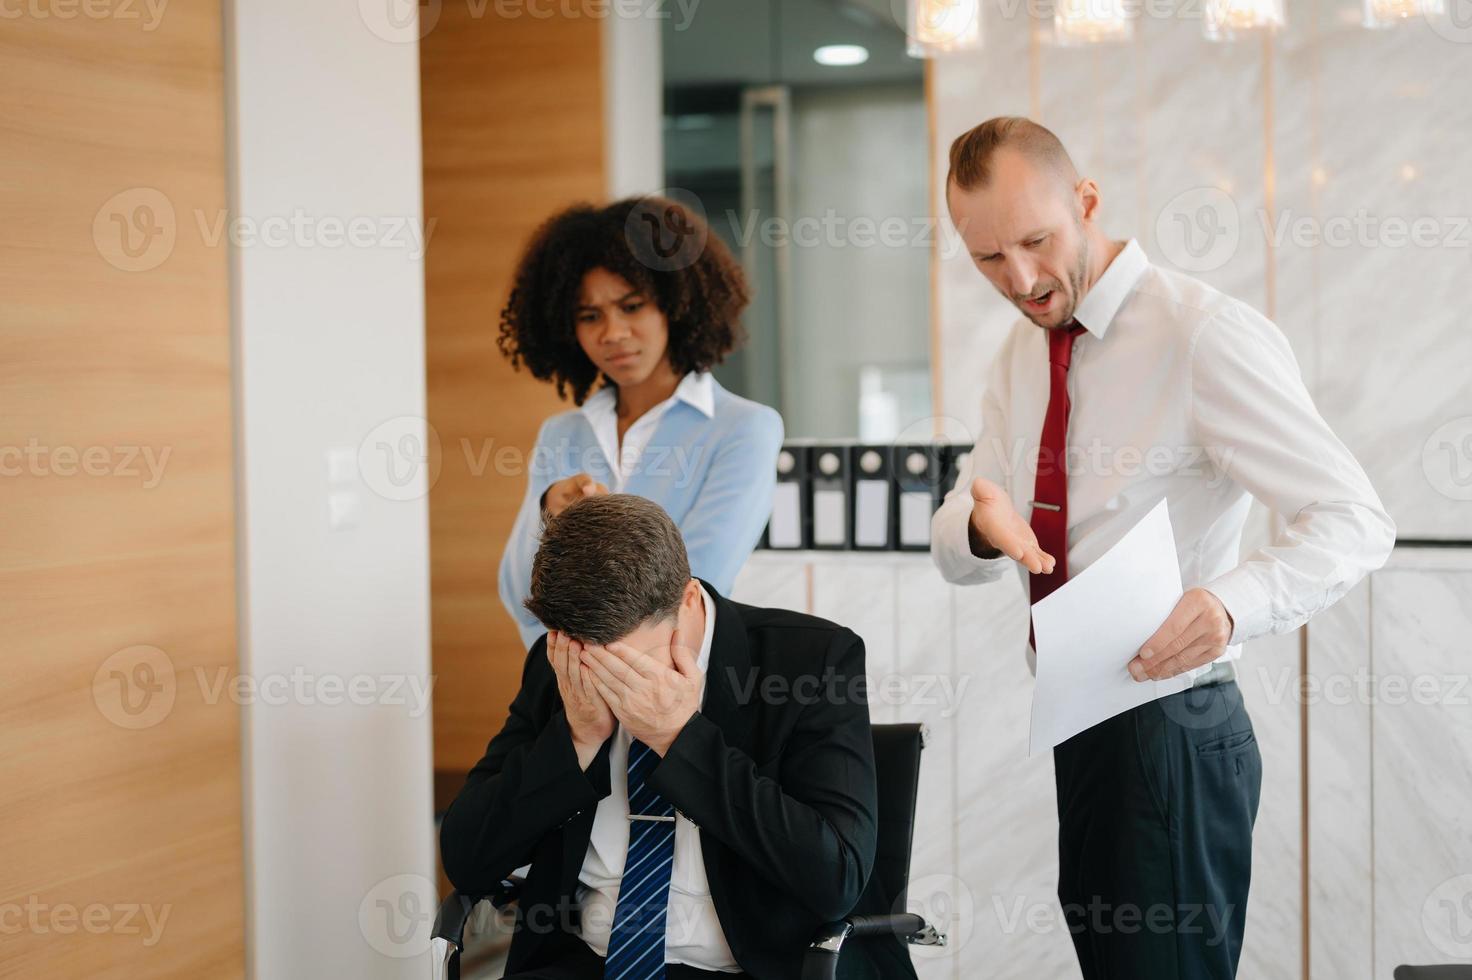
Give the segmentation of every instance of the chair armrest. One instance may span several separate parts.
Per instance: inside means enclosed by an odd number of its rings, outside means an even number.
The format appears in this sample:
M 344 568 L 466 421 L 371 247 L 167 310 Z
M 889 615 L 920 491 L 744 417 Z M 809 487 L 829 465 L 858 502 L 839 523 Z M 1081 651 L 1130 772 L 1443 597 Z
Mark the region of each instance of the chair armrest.
M 431 938 L 432 976 L 437 980 L 460 980 L 460 956 L 463 951 L 465 929 L 473 911 L 480 901 L 489 900 L 496 908 L 501 909 L 515 902 L 522 884 L 521 879 L 511 878 L 502 881 L 497 891 L 486 894 L 468 894 L 452 891 L 442 902 L 434 923 Z
M 463 949 L 464 930 L 471 913 L 482 896 L 465 895 L 457 891 L 452 891 L 442 902 L 435 919 L 431 938 L 447 940 L 456 950 Z
M 505 879 L 496 891 L 484 894 L 467 894 L 453 890 L 442 902 L 435 920 L 431 938 L 447 940 L 456 950 L 462 950 L 465 927 L 475 907 L 480 901 L 489 900 L 498 909 L 504 908 L 517 900 L 522 883 L 518 878 Z
M 913 913 L 879 915 L 853 915 L 843 920 L 825 925 L 810 944 L 803 963 L 802 980 L 833 980 L 843 946 L 849 940 L 877 936 L 895 936 L 910 944 L 944 946 L 947 939 L 921 916 Z

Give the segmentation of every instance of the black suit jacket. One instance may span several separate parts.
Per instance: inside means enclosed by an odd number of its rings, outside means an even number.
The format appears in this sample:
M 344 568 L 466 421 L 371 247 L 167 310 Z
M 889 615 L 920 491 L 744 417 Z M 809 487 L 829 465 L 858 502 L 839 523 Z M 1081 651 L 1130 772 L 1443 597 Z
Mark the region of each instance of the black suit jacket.
M 852 631 L 817 618 L 785 610 L 755 608 L 727 600 L 702 581 L 717 610 L 703 703 L 648 779 L 654 788 L 700 828 L 701 847 L 714 906 L 735 959 L 745 972 L 762 980 L 798 980 L 806 948 L 820 925 L 856 911 L 891 911 L 869 882 L 875 854 L 876 788 L 862 642 Z M 447 876 L 462 893 L 490 893 L 515 869 L 530 862 L 531 872 L 522 890 L 507 972 L 533 969 L 557 960 L 576 938 L 576 892 L 598 802 L 611 791 L 607 742 L 585 773 L 579 766 L 543 636 L 532 646 L 508 720 L 442 819 L 441 852 Z M 866 940 L 841 958 L 840 977 L 914 977 L 907 954 L 897 940 Z

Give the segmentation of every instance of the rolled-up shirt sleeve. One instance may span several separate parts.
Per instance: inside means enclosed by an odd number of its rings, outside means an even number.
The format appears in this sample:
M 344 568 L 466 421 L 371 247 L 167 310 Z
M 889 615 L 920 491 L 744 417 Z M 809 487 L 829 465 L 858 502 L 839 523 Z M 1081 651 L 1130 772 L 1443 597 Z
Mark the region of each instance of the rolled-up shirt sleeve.
M 969 488 L 976 477 L 984 477 L 1011 491 L 1006 478 L 1004 435 L 1006 427 L 1001 391 L 1006 383 L 1005 363 L 1010 342 L 997 357 L 983 398 L 981 431 L 964 464 L 958 467 L 956 482 L 931 520 L 931 553 L 933 561 L 945 580 L 958 585 L 980 584 L 997 581 L 1015 562 L 1004 554 L 994 558 L 979 558 L 971 549 L 969 528 L 973 503 Z
M 1291 631 L 1340 598 L 1367 574 L 1383 565 L 1394 545 L 1395 527 L 1361 466 L 1318 413 L 1303 382 L 1291 348 L 1279 328 L 1245 304 L 1234 303 L 1198 326 L 1190 349 L 1190 417 L 1201 446 L 1228 477 L 1288 522 L 1274 540 L 1204 587 L 1219 598 L 1234 621 L 1231 645 L 1260 636 Z

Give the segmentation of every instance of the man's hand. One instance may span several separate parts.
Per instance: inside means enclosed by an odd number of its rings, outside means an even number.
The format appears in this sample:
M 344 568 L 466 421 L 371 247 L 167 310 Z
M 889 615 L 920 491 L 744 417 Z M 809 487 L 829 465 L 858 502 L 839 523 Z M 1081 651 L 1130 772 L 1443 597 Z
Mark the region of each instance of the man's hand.
M 583 661 L 592 671 L 592 683 L 633 738 L 645 744 L 662 757 L 688 721 L 699 708 L 701 676 L 693 653 L 681 643 L 677 632 L 671 649 L 673 668 L 619 641 L 605 647 L 590 645 L 583 649 Z
M 1223 654 L 1233 631 L 1233 620 L 1218 598 L 1207 589 L 1195 588 L 1186 592 L 1161 627 L 1146 642 L 1127 667 L 1135 681 L 1164 680 L 1213 661 Z
M 1050 574 L 1055 563 L 1054 557 L 1042 551 L 1029 523 L 1014 508 L 1008 495 L 999 485 L 984 478 L 976 478 L 970 488 L 973 504 L 970 523 L 973 551 L 983 558 L 987 550 L 996 550 L 1021 563 L 1033 574 Z
M 604 743 L 614 732 L 615 718 L 609 706 L 593 686 L 589 669 L 580 662 L 584 645 L 561 632 L 551 631 L 547 638 L 547 655 L 555 674 L 581 769 L 586 770 Z
M 573 476 L 553 483 L 547 490 L 544 496 L 544 510 L 547 517 L 554 517 L 572 503 L 584 497 L 609 494 L 608 486 L 595 481 L 588 473 L 579 473 Z

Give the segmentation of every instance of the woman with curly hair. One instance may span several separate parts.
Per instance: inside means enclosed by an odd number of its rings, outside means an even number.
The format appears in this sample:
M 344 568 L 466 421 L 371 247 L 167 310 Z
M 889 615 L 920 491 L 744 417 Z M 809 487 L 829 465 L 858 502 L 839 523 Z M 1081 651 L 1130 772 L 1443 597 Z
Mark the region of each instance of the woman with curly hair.
M 672 200 L 648 197 L 623 200 L 602 208 L 580 204 L 555 215 L 535 233 L 523 253 L 500 324 L 499 348 L 515 367 L 553 384 L 579 408 L 554 415 L 542 425 L 532 457 L 527 491 L 501 561 L 498 591 L 528 647 L 545 630 L 524 607 L 542 520 L 584 496 L 612 492 L 634 493 L 659 503 L 681 528 L 693 573 L 726 594 L 759 538 L 770 511 L 784 424 L 776 411 L 728 392 L 708 372 L 745 339 L 738 318 L 750 299 L 740 265 L 697 216 Z

